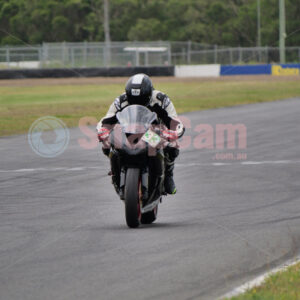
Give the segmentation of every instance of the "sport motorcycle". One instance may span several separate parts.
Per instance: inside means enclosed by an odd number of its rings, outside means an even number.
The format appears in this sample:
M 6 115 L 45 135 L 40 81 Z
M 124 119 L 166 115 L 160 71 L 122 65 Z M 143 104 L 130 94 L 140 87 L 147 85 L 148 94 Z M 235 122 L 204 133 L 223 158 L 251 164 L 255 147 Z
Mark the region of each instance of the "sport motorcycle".
M 105 148 L 110 149 L 111 170 L 112 182 L 117 193 L 125 205 L 125 216 L 128 227 L 135 228 L 142 224 L 151 224 L 156 220 L 157 216 L 159 203 L 162 202 L 162 196 L 166 195 L 164 188 L 164 153 L 163 149 L 169 144 L 168 140 L 163 137 L 163 132 L 166 127 L 160 123 L 156 113 L 141 105 L 131 105 L 116 114 L 117 122 L 112 128 L 108 139 L 104 144 Z

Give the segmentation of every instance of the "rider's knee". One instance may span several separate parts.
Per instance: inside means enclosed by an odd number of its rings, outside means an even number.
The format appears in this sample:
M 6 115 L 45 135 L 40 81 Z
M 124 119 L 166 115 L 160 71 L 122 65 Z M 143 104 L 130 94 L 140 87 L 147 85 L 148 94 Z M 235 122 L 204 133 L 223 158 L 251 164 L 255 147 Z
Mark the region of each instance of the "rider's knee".
M 179 152 L 180 152 L 178 148 L 173 147 L 169 147 L 169 146 L 165 148 L 164 151 L 165 155 L 172 161 L 173 161 L 179 156 Z

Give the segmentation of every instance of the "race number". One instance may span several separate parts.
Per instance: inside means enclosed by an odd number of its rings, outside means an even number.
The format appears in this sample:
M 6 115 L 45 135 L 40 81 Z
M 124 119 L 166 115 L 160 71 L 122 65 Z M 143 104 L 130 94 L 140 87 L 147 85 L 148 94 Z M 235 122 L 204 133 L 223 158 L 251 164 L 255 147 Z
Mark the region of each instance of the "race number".
M 156 134 L 156 133 L 149 129 L 144 135 L 142 138 L 142 140 L 149 144 L 150 146 L 154 148 L 157 147 L 161 140 L 160 136 Z

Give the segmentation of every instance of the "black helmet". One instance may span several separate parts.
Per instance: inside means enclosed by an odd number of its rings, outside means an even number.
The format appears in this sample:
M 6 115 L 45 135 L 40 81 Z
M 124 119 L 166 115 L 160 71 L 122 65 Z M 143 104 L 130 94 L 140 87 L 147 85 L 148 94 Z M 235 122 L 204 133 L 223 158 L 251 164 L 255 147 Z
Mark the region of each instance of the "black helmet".
M 125 88 L 126 93 L 129 104 L 137 104 L 147 106 L 149 103 L 151 99 L 152 95 L 153 87 L 151 79 L 146 75 L 144 74 L 137 74 L 133 76 L 128 80 L 128 81 Z

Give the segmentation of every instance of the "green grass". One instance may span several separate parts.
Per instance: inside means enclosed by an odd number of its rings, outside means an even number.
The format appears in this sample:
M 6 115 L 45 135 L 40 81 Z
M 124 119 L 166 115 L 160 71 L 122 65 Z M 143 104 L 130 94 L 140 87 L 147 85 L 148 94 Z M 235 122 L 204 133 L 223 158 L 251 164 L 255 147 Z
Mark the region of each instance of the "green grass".
M 105 113 L 115 97 L 122 93 L 124 88 L 124 84 L 115 83 L 117 84 L 81 85 L 67 85 L 33 86 L 24 87 L 20 86 L 0 86 L 0 136 L 5 136 L 15 134 L 26 133 L 33 121 L 42 116 L 52 115 L 60 118 L 70 127 L 78 126 L 80 118 L 86 116 L 90 116 L 99 120 Z M 199 110 L 276 100 L 281 99 L 298 96 L 300 95 L 300 81 L 298 77 L 294 79 L 284 80 L 261 80 L 258 76 L 257 79 L 241 80 L 213 80 L 205 81 L 201 80 L 160 82 L 154 78 L 156 88 L 161 90 L 168 94 L 175 104 L 178 113 Z
M 236 297 L 231 298 L 230 300 L 300 300 L 300 263 L 299 263 L 291 267 L 290 267 L 285 271 L 277 273 L 269 277 L 261 286 L 254 288 L 250 290 L 244 294 Z

